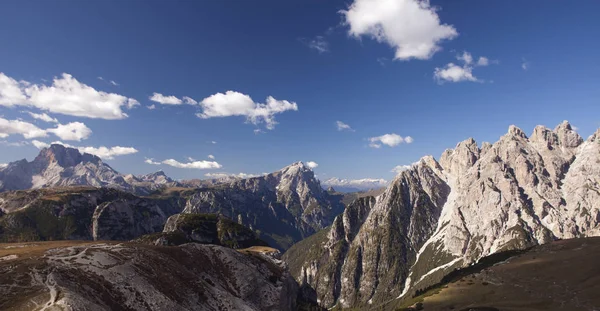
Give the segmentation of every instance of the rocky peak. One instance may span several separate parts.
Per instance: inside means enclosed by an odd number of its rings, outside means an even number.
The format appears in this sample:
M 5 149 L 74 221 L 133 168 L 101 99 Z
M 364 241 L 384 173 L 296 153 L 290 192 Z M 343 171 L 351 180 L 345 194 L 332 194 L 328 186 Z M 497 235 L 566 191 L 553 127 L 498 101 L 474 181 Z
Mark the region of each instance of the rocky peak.
M 98 157 L 87 153 L 81 154 L 77 149 L 68 147 L 58 144 L 52 144 L 51 146 L 46 148 L 42 149 L 38 155 L 34 160 L 34 162 L 39 164 L 45 166 L 51 163 L 56 163 L 62 167 L 72 167 L 82 162 L 89 162 L 100 163 L 101 159 Z
M 583 140 L 579 134 L 575 131 L 574 131 L 572 127 L 568 121 L 564 121 L 557 126 L 554 130 L 558 138 L 560 145 L 567 148 L 575 148 L 582 144 Z
M 448 149 L 441 155 L 440 162 L 441 166 L 448 172 L 460 175 L 465 173 L 471 166 L 473 166 L 480 156 L 480 150 L 477 145 L 476 141 L 472 138 L 469 138 L 459 143 L 454 149 Z
M 516 137 L 514 136 L 526 139 L 528 138 L 524 131 L 518 127 L 514 125 L 510 125 L 508 131 L 507 136 Z

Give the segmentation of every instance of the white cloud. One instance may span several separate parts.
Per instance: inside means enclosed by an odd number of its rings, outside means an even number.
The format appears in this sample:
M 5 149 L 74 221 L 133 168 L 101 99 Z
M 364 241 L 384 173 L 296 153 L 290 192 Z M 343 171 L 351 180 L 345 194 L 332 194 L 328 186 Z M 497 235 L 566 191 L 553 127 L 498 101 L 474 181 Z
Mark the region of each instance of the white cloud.
M 459 34 L 454 27 L 446 24 L 442 24 L 435 8 L 430 6 L 429 0 L 354 0 L 347 10 L 341 11 L 349 28 L 349 35 L 358 38 L 366 36 L 389 45 L 395 49 L 395 59 L 403 60 L 416 59 L 428 59 L 442 48 L 438 44 L 443 40 L 449 40 L 454 38 Z
M 50 117 L 49 115 L 45 113 L 41 113 L 41 114 L 25 111 L 22 112 L 27 113 L 35 119 L 41 120 L 45 122 L 56 123 L 58 123 L 58 120 L 55 118 Z
M 405 139 L 401 136 L 394 133 L 389 134 L 385 134 L 381 136 L 368 138 L 370 142 L 369 146 L 375 148 L 380 148 L 382 144 L 386 145 L 390 147 L 394 147 L 402 143 L 406 143 L 410 144 L 414 141 L 412 137 L 408 136 Z
M 0 169 L 3 169 L 7 167 L 9 165 L 5 163 L 0 163 Z
M 434 77 L 440 84 L 446 81 L 451 82 L 458 82 L 467 81 L 478 82 L 479 80 L 473 75 L 472 70 L 473 68 L 469 66 L 465 66 L 461 67 L 453 63 L 449 63 L 443 68 L 435 68 Z
M 390 171 L 397 174 L 399 174 L 401 172 L 402 172 L 411 168 L 411 165 L 399 165 L 395 167 Z
M 209 159 L 213 159 L 214 160 L 215 159 L 214 155 L 210 154 L 208 156 Z
M 215 141 L 211 141 L 212 144 L 217 144 L 217 142 Z
M 178 105 L 182 104 L 182 100 L 178 98 L 175 96 L 164 96 L 163 94 L 157 93 L 155 92 L 149 99 L 152 101 L 165 105 Z
M 217 179 L 226 178 L 232 178 L 230 177 L 244 179 L 250 178 L 257 177 L 260 175 L 248 174 L 244 173 L 234 174 L 225 173 L 221 172 L 222 173 L 206 173 L 205 176 L 211 178 Z
M 112 80 L 110 80 L 112 81 L 108 82 L 114 86 L 118 86 L 119 84 L 116 82 Z
M 177 97 L 172 95 L 170 96 L 166 96 L 162 94 L 158 93 L 155 92 L 149 99 L 152 101 L 165 105 L 182 105 L 180 104 L 197 105 L 197 101 L 187 96 L 183 96 L 181 99 Z M 149 109 L 155 109 L 150 107 L 149 107 Z M 154 107 L 154 105 L 151 106 Z
M 140 106 L 140 102 L 132 98 L 129 98 L 126 105 L 127 109 L 132 109 L 137 106 Z
M 289 110 L 294 111 L 298 110 L 297 103 L 284 100 L 277 100 L 271 96 L 267 97 L 265 104 L 259 103 L 255 103 L 250 96 L 234 91 L 228 91 L 224 94 L 219 92 L 204 99 L 199 103 L 203 111 L 196 116 L 204 119 L 216 117 L 241 116 L 245 116 L 247 121 L 256 125 L 265 122 L 266 128 L 272 130 L 277 123 L 275 120 L 275 114 L 281 113 Z
M 128 118 L 127 114 L 122 111 L 122 106 L 129 107 L 135 106 L 136 101 L 118 94 L 102 92 L 80 82 L 68 74 L 64 73 L 60 76 L 53 79 L 52 85 L 36 84 L 31 84 L 24 81 L 18 82 L 0 72 L 0 105 L 7 106 L 32 106 L 53 113 L 82 117 L 108 119 L 119 119 Z
M 153 105 L 148 106 L 146 107 L 150 110 L 154 110 L 156 108 L 155 104 L 151 104 Z
M 18 120 L 7 120 L 0 117 L 0 138 L 5 138 L 10 135 L 17 134 L 23 135 L 22 136 L 27 139 L 42 137 L 46 137 L 47 135 L 46 131 L 37 127 L 33 124 L 26 122 Z
M 0 72 L 0 106 L 5 106 L 10 107 L 20 105 L 25 105 L 27 101 L 27 98 L 23 92 L 22 89 L 27 86 L 27 83 L 23 81 L 19 82 L 11 78 Z
M 168 159 L 163 161 L 162 162 L 162 163 L 168 165 L 179 168 L 194 169 L 217 169 L 222 167 L 220 164 L 214 161 L 204 161 L 206 160 L 199 161 L 195 161 L 186 163 L 182 163 L 173 159 Z
M 197 160 L 191 157 L 187 157 L 187 160 L 191 162 L 193 162 Z
M 526 71 L 529 70 L 530 66 L 530 62 L 528 62 L 524 57 L 522 60 L 521 68 Z
M 92 133 L 91 129 L 88 128 L 84 123 L 78 122 L 74 122 L 64 125 L 59 123 L 56 128 L 48 129 L 46 131 L 54 134 L 61 139 L 66 140 L 80 141 L 88 138 Z
M 462 66 L 452 63 L 448 63 L 445 67 L 439 68 L 435 68 L 434 73 L 434 79 L 438 81 L 441 84 L 445 82 L 461 82 L 465 81 L 478 82 L 485 82 L 477 78 L 473 73 L 474 68 L 477 67 L 487 66 L 491 63 L 498 63 L 498 60 L 491 61 L 486 57 L 480 57 L 475 63 L 473 56 L 469 52 L 465 51 L 463 53 L 456 56 L 458 60 L 463 62 Z
M 80 147 L 74 146 L 58 141 L 50 143 L 40 142 L 42 141 L 33 140 L 32 143 L 36 148 L 41 149 L 46 148 L 53 144 L 58 144 L 62 145 L 66 147 L 78 149 L 82 153 L 87 153 L 95 155 L 103 159 L 113 159 L 117 156 L 133 154 L 138 152 L 138 150 L 132 147 L 120 147 L 122 146 L 108 147 L 103 146 L 97 147 Z
M 185 96 L 182 99 L 184 103 L 191 105 L 197 105 L 198 103 L 197 101 L 189 97 Z
M 471 65 L 473 61 L 473 57 L 472 56 L 469 52 L 465 51 L 461 54 L 457 55 L 457 59 L 462 61 L 467 65 Z
M 342 179 L 333 177 L 329 179 L 322 182 L 323 186 L 342 187 L 346 187 L 355 188 L 361 190 L 377 189 L 378 188 L 385 187 L 388 183 L 388 181 L 384 179 L 365 178 L 363 179 Z
M 155 162 L 154 159 L 150 158 L 146 158 L 144 162 L 148 164 L 156 165 L 160 165 L 162 163 L 158 162 Z
M 36 140 L 32 140 L 31 142 L 36 148 L 41 149 L 46 148 L 50 146 L 50 144 Z
M 300 41 L 307 45 L 310 48 L 315 50 L 319 53 L 324 53 L 329 52 L 329 44 L 325 37 L 321 36 L 317 36 L 313 39 L 311 39 L 301 38 Z
M 76 147 L 80 152 L 89 153 L 97 156 L 104 159 L 114 159 L 115 156 L 127 155 L 136 153 L 139 151 L 132 147 L 124 147 L 118 146 L 107 148 L 109 147 L 102 146 L 100 147 Z
M 477 65 L 480 66 L 488 66 L 490 62 L 488 58 L 486 57 L 480 57 L 478 60 Z
M 341 121 L 336 121 L 336 124 L 338 131 L 342 131 L 346 130 L 350 131 L 354 131 L 355 130 L 351 128 L 351 126 Z
M 265 132 L 261 129 L 255 129 L 253 130 L 254 134 L 258 135 L 259 134 L 264 134 Z
M 312 161 L 309 161 L 305 164 L 311 169 L 313 169 L 319 166 L 316 162 Z

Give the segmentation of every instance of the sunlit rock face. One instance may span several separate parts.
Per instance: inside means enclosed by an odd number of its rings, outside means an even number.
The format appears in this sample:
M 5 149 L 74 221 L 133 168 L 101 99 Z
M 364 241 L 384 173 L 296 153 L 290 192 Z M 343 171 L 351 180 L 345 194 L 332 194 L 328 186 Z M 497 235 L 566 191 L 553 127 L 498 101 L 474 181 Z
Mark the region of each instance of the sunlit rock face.
M 443 153 L 438 162 L 428 155 L 395 178 L 384 193 L 367 201 L 356 201 L 341 215 L 336 218 L 332 227 L 291 248 L 284 256 L 290 262 L 291 270 L 298 281 L 307 283 L 315 289 L 320 302 L 324 306 L 356 307 L 380 304 L 399 297 L 409 296 L 417 290 L 433 284 L 454 269 L 467 266 L 483 257 L 500 251 L 525 248 L 559 239 L 600 235 L 600 130 L 584 141 L 565 120 L 553 130 L 538 125 L 530 137 L 513 125 L 495 144 L 483 143 L 480 148 L 473 139 L 468 139 Z

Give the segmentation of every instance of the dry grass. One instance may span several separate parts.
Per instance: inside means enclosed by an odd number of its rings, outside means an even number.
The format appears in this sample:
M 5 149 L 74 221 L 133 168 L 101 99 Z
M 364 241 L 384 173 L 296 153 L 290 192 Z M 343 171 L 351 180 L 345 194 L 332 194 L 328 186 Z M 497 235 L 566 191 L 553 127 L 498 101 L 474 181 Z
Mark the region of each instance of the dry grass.
M 460 310 L 477 307 L 491 307 L 506 311 L 563 310 L 593 310 L 600 305 L 600 298 L 597 294 L 600 290 L 600 267 L 597 263 L 600 258 L 600 238 L 588 238 L 558 241 L 553 243 L 537 247 L 521 255 L 511 258 L 505 263 L 499 264 L 475 274 L 468 275 L 448 284 L 437 293 L 423 298 L 424 310 Z

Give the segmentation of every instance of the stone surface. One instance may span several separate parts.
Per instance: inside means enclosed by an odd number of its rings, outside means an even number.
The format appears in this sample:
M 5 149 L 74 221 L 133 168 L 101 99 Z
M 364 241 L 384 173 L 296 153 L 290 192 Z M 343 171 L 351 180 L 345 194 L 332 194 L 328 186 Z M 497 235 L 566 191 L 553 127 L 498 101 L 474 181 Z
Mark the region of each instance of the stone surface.
M 283 255 L 290 263 L 291 271 L 299 282 L 305 282 L 316 290 L 318 299 L 324 307 L 369 307 L 399 298 L 410 297 L 416 290 L 430 286 L 454 269 L 467 266 L 485 256 L 506 250 L 521 249 L 559 239 L 600 235 L 600 130 L 585 141 L 564 121 L 553 130 L 538 125 L 530 138 L 520 129 L 513 125 L 495 144 L 484 143 L 480 149 L 473 139 L 468 139 L 443 153 L 438 163 L 433 157 L 427 156 L 397 176 L 383 194 L 376 197 L 376 202 L 365 217 L 354 217 L 359 221 L 350 227 L 358 233 L 347 235 L 341 224 L 347 212 L 335 219 L 333 226 L 309 239 L 312 243 L 299 243 Z M 356 201 L 353 205 L 360 206 L 365 204 Z

